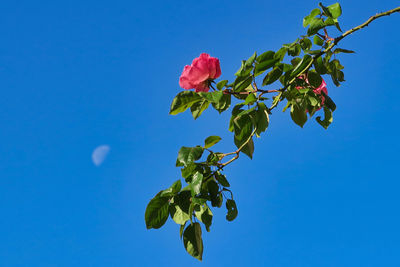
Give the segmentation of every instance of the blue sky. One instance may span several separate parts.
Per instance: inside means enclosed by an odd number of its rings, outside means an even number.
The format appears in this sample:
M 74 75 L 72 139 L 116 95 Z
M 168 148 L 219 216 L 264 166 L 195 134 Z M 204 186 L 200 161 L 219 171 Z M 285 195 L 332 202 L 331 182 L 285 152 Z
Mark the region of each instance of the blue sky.
M 302 129 L 291 122 L 289 113 L 274 112 L 268 132 L 257 141 L 253 161 L 243 157 L 226 170 L 238 207 L 240 216 L 233 222 L 225 222 L 225 209 L 216 210 L 211 232 L 204 234 L 205 251 L 203 264 L 192 258 L 185 251 L 179 236 L 179 227 L 170 220 L 161 230 L 145 230 L 144 215 L 146 204 L 153 195 L 179 178 L 180 172 L 174 165 L 179 147 L 201 144 L 208 135 L 220 135 L 223 139 L 217 149 L 231 152 L 233 145 L 231 133 L 227 131 L 229 112 L 221 115 L 210 109 L 195 122 L 188 112 L 175 117 L 167 115 L 171 100 L 180 91 L 178 79 L 183 67 L 204 51 L 221 60 L 222 78 L 231 80 L 240 63 L 255 51 L 275 50 L 304 33 L 302 18 L 318 5 L 317 1 L 187 1 L 45 1 L 5 1 L 0 11 L 0 91 L 0 212 L 0 266 L 251 266 L 399 266 L 400 233 L 398 155 L 399 73 L 400 13 L 381 19 L 342 41 L 342 48 L 356 50 L 356 54 L 341 56 L 347 82 L 337 89 L 327 77 L 329 93 L 338 106 L 334 114 L 334 122 L 327 131 L 312 120 Z M 365 21 L 369 16 L 398 6 L 398 1 L 341 1 L 343 10 L 341 29 L 348 29 Z M 112 148 L 101 166 L 97 167 L 91 161 L 91 153 L 97 146 L 106 144 Z

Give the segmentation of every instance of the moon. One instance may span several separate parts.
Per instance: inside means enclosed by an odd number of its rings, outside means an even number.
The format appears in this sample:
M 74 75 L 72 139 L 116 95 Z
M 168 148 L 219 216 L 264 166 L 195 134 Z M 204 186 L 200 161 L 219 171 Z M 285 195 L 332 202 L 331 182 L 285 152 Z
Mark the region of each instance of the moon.
M 110 150 L 110 147 L 107 145 L 102 145 L 95 148 L 92 154 L 92 160 L 95 166 L 100 166 L 106 158 Z

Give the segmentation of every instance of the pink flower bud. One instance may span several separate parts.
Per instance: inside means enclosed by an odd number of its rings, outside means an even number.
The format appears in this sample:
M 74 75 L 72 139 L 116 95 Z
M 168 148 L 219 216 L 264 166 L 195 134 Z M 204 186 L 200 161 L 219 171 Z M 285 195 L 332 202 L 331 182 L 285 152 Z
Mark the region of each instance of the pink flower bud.
M 211 80 L 218 78 L 221 74 L 219 59 L 212 57 L 205 53 L 202 53 L 199 57 L 194 59 L 191 65 L 186 65 L 180 77 L 179 81 L 179 85 L 186 90 L 193 89 L 197 92 L 209 92 L 209 84 Z

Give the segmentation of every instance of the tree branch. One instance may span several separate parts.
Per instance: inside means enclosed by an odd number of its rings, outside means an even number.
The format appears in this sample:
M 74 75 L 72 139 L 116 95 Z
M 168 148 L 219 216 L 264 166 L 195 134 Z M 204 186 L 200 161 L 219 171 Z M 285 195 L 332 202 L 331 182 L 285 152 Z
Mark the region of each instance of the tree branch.
M 347 36 L 369 25 L 373 21 L 380 17 L 387 16 L 400 11 L 400 6 L 391 10 L 385 12 L 379 13 L 369 18 L 367 21 L 362 24 L 347 31 L 341 35 L 333 39 L 333 42 L 323 51 L 313 57 L 307 68 L 301 73 L 298 76 L 302 75 L 309 67 L 311 67 L 315 60 L 330 50 L 339 43 L 338 42 Z M 255 134 L 255 130 L 254 130 L 247 141 L 239 148 L 235 151 L 230 153 L 223 154 L 222 158 L 229 155 L 236 155 L 231 159 L 224 163 L 220 163 L 219 168 L 221 169 L 234 161 L 239 158 L 239 153 Z M 263 90 L 256 87 L 256 92 L 261 92 L 261 95 L 266 93 L 279 92 L 279 93 L 276 97 L 280 98 L 283 92 L 294 82 L 297 77 L 294 77 L 286 86 L 277 90 Z M 223 93 L 234 94 L 244 94 L 255 93 L 253 92 L 243 92 L 237 93 L 232 91 L 234 90 L 225 89 Z M 275 100 L 269 109 L 268 107 L 269 112 L 277 106 L 281 100 L 279 99 L 276 102 Z M 328 37 L 328 40 L 332 40 L 332 39 Z M 327 37 L 327 35 L 323 37 Z
M 334 39 L 334 45 L 335 45 L 341 40 L 345 37 L 367 26 L 373 21 L 379 18 L 384 16 L 388 16 L 394 13 L 399 12 L 400 12 L 400 6 L 398 7 L 393 9 L 385 12 L 379 13 L 375 15 L 370 17 L 367 21 L 362 24 L 347 31 L 340 36 Z

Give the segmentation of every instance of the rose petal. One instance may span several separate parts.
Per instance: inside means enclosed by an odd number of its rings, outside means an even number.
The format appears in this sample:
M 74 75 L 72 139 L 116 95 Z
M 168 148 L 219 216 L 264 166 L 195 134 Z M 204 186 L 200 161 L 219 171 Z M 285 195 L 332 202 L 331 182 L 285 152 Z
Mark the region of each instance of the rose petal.
M 188 78 L 190 79 L 192 83 L 196 85 L 205 81 L 209 78 L 208 69 L 206 72 L 200 69 L 195 66 L 192 66 L 189 72 Z
M 321 90 L 325 89 L 326 91 L 326 83 L 322 78 L 322 81 L 319 87 L 313 90 L 316 94 L 321 94 Z
M 207 76 L 206 80 L 209 76 L 209 61 L 210 57 L 208 54 L 204 53 L 202 53 L 199 57 L 194 59 L 192 63 L 192 67 L 196 67 L 201 73 L 206 74 L 207 74 Z
M 192 82 L 189 75 L 191 67 L 191 66 L 186 65 L 180 77 L 179 82 L 180 87 L 181 87 L 188 90 L 194 88 L 195 86 Z
M 219 59 L 211 57 L 209 60 L 209 78 L 214 79 L 218 78 L 221 74 L 220 63 L 219 64 Z
M 327 96 L 328 94 L 328 92 L 326 86 L 326 82 L 323 80 L 322 79 L 321 85 L 313 91 L 315 92 L 315 93 L 320 95 L 321 101 L 321 108 L 317 109 L 319 110 L 321 109 L 325 102 L 325 98 L 322 94 L 321 92 L 324 92 Z

